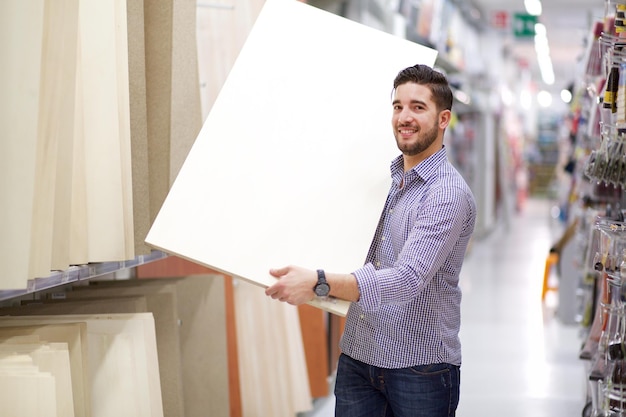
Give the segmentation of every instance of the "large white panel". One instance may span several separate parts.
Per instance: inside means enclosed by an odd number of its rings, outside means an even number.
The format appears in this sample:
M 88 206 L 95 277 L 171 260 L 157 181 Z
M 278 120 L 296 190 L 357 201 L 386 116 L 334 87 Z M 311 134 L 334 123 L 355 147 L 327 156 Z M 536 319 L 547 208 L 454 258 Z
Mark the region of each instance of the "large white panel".
M 390 185 L 389 163 L 398 153 L 390 127 L 392 80 L 402 68 L 419 63 L 433 65 L 436 51 L 293 0 L 267 0 L 146 239 L 147 243 L 164 251 L 225 272 L 262 286 L 271 285 L 274 280 L 268 273 L 269 268 L 293 264 L 339 272 L 351 272 L 363 263 Z M 345 312 L 345 305 L 327 308 Z

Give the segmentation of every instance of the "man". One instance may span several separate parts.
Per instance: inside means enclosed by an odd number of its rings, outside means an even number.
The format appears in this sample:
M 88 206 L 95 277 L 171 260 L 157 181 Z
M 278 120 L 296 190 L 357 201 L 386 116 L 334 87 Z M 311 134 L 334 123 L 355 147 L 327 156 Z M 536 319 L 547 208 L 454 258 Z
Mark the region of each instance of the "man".
M 461 350 L 459 338 L 461 291 L 457 284 L 466 249 L 474 228 L 476 208 L 472 193 L 462 177 L 447 160 L 443 137 L 451 118 L 452 92 L 444 75 L 424 65 L 415 65 L 401 71 L 394 80 L 392 126 L 398 148 L 403 153 L 391 163 L 392 184 L 364 266 L 349 274 L 315 271 L 295 266 L 269 270 L 278 281 L 265 291 L 268 296 L 297 306 L 317 296 L 331 296 L 351 301 L 340 346 L 342 351 L 338 364 L 335 388 L 336 404 L 335 415 L 339 417 L 453 417 L 459 401 Z

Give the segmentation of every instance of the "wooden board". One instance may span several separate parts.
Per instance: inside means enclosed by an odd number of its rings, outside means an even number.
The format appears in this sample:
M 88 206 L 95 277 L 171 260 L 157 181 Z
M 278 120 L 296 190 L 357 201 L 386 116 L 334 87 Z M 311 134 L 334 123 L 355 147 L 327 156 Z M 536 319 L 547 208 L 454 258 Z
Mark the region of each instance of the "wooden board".
M 118 0 L 102 2 L 98 0 L 81 0 L 79 17 L 80 21 L 80 53 L 83 120 L 84 145 L 86 170 L 87 233 L 89 257 L 90 262 L 125 260 L 134 258 L 134 241 L 132 221 L 132 187 L 130 153 L 130 136 L 127 23 L 125 0 Z
M 78 45 L 78 20 L 79 0 L 47 0 L 45 5 L 44 26 L 43 60 L 46 64 L 41 79 L 39 123 L 39 144 L 38 148 L 36 205 L 47 212 L 38 218 L 42 225 L 33 229 L 34 239 L 41 245 L 47 245 L 45 252 L 49 261 L 43 276 L 47 276 L 50 270 L 64 270 L 70 265 L 70 243 L 73 163 L 75 100 L 77 49 Z
M 24 354 L 28 355 L 33 359 L 33 363 L 40 371 L 50 373 L 54 378 L 54 387 L 56 395 L 56 415 L 60 416 L 75 417 L 74 408 L 70 364 L 68 346 L 64 343 L 50 343 L 44 342 L 32 343 L 28 342 L 24 343 L 20 343 L 15 340 L 11 343 L 0 343 L 0 356 L 8 356 L 18 354 Z
M 170 161 L 169 184 L 172 184 L 189 152 L 202 126 L 202 120 L 196 39 L 197 38 L 196 19 L 197 0 L 177 0 L 172 2 L 172 61 L 171 76 L 170 141 Z
M 72 220 L 70 224 L 69 246 L 70 262 L 75 265 L 81 265 L 89 263 L 88 229 L 87 186 L 86 164 L 85 159 L 86 151 L 84 113 L 83 109 L 85 97 L 83 89 L 81 41 L 79 36 L 77 43 L 76 63 L 75 98 L 74 120 L 72 161 L 73 169 L 71 188 L 72 197 L 70 209 L 70 216 Z
M 384 203 L 389 184 L 389 162 L 398 154 L 390 127 L 392 82 L 398 71 L 416 63 L 434 64 L 436 51 L 367 27 L 296 1 L 267 0 L 198 137 L 148 234 L 146 242 L 156 248 L 265 287 L 275 282 L 268 272 L 270 268 L 293 264 L 347 273 L 362 265 Z M 348 303 L 322 305 L 337 314 L 345 314 Z
M 133 224 L 134 228 L 135 254 L 137 255 L 150 253 L 150 249 L 144 242 L 153 218 L 150 213 L 150 201 L 149 178 L 150 172 L 148 162 L 148 130 L 147 119 L 145 45 L 144 0 L 127 0 L 128 52 L 130 123 L 130 130 L 132 161 Z
M 150 169 L 149 183 L 151 216 L 150 223 L 154 220 L 183 161 L 187 155 L 202 125 L 196 43 L 195 0 L 153 0 L 144 2 L 146 84 L 148 136 L 148 158 Z
M 210 310 L 205 313 L 216 319 L 225 319 L 226 356 L 228 367 L 228 390 L 230 417 L 242 417 L 239 372 L 238 345 L 236 335 L 234 295 L 232 277 L 220 274 L 213 270 L 175 256 L 170 256 L 159 260 L 141 265 L 136 268 L 136 275 L 142 282 L 150 278 L 163 279 L 167 277 L 183 277 L 187 280 L 196 279 L 222 279 L 224 288 L 223 294 L 216 290 L 212 290 L 211 302 L 202 303 Z M 202 324 L 202 314 L 194 314 L 194 319 Z M 201 331 L 195 333 L 191 331 L 190 335 L 201 335 L 205 333 Z M 190 345 L 195 346 L 202 345 L 197 342 L 190 341 Z M 220 311 L 221 301 L 224 301 L 224 312 Z M 201 301 L 205 296 L 200 296 Z
M 169 293 L 175 295 L 174 304 L 176 308 L 176 327 L 177 333 L 175 338 L 168 333 L 160 334 L 164 327 L 159 325 L 161 315 L 154 311 L 157 325 L 157 340 L 169 339 L 170 343 L 177 341 L 179 370 L 181 374 L 185 417 L 201 417 L 205 415 L 230 417 L 228 375 L 228 361 L 224 359 L 233 353 L 228 351 L 226 340 L 226 320 L 224 312 L 224 282 L 222 276 L 205 274 L 183 278 L 163 279 L 149 279 L 121 281 L 97 281 L 87 287 L 78 287 L 67 296 L 80 298 L 85 297 L 142 294 L 147 298 L 149 308 L 152 303 L 151 298 Z M 174 370 L 171 365 L 161 369 L 172 379 Z M 176 358 L 167 355 L 162 359 L 175 362 Z M 161 362 L 161 350 L 159 346 L 159 357 Z
M 0 89 L 2 96 L 0 100 L 0 140 L 0 194 L 3 202 L 0 206 L 0 229 L 2 233 L 0 240 L 0 288 L 5 289 L 21 289 L 26 288 L 28 278 L 31 274 L 30 267 L 32 239 L 31 235 L 34 206 L 36 156 L 39 103 L 39 90 L 41 71 L 41 53 L 43 37 L 43 24 L 44 4 L 43 0 L 25 2 L 21 0 L 0 1 L 0 36 L 3 40 L 0 44 Z
M 258 291 L 258 287 L 246 281 L 240 281 L 235 284 L 234 293 L 236 308 L 236 323 L 242 404 L 242 415 L 286 416 L 308 411 L 312 408 L 312 400 L 298 317 L 297 307 L 282 303 L 277 303 Z M 272 381 L 271 385 L 266 384 L 268 380 Z M 282 358 L 278 362 L 275 358 Z
M 298 307 L 298 314 L 300 322 L 302 341 L 306 359 L 311 395 L 314 399 L 329 396 L 329 378 L 331 375 L 329 363 L 328 313 L 312 307 L 308 305 L 302 305 Z
M 88 371 L 87 338 L 86 323 L 49 324 L 38 326 L 21 326 L 11 320 L 7 321 L 0 317 L 0 345 L 4 341 L 16 336 L 23 337 L 29 336 L 50 342 L 66 343 L 68 347 L 72 385 L 72 391 L 74 406 L 74 414 L 78 417 L 91 417 L 91 392 L 88 388 L 89 375 Z
M 88 303 L 92 300 L 102 298 L 110 299 L 125 298 L 129 296 L 140 296 L 146 300 L 146 310 L 154 315 L 158 351 L 159 371 L 163 401 L 164 416 L 185 416 L 183 398 L 183 387 L 177 306 L 174 284 L 163 281 L 158 285 L 125 286 L 115 285 L 110 287 L 96 286 L 77 287 L 75 291 L 66 292 L 67 302 L 75 302 L 81 300 Z
M 5 317 L 0 318 L 0 325 L 5 326 L 35 325 L 85 322 L 87 330 L 90 381 L 89 386 L 92 395 L 91 404 L 92 417 L 163 417 L 163 412 L 159 380 L 159 373 L 153 315 L 149 313 L 138 314 L 77 315 Z
M 26 417 L 57 417 L 55 402 L 56 394 L 54 377 L 49 373 L 39 371 L 32 359 L 27 355 L 14 355 L 0 358 L 0 399 L 3 415 Z

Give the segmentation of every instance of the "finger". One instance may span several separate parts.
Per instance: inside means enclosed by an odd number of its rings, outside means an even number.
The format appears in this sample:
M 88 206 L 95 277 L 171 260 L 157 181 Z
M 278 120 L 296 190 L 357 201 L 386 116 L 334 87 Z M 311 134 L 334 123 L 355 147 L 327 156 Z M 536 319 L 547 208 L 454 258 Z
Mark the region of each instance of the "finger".
M 280 299 L 279 297 L 281 296 L 277 293 L 272 293 L 274 294 L 269 294 L 269 296 L 273 299 Z
M 268 287 L 265 291 L 265 294 L 268 296 L 273 296 L 276 292 L 276 290 L 274 286 L 270 286 L 272 287 Z
M 279 278 L 287 274 L 289 269 L 289 267 L 284 267 L 280 268 L 274 268 L 270 269 L 269 274 L 276 278 Z

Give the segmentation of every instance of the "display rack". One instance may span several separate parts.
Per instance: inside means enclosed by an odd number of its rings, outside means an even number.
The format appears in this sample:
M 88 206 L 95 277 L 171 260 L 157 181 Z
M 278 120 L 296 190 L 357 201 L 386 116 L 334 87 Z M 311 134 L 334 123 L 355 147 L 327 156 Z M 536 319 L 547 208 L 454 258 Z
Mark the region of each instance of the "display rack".
M 84 281 L 131 268 L 169 256 L 163 252 L 154 250 L 150 253 L 145 255 L 140 255 L 130 260 L 106 262 L 72 266 L 65 270 L 52 272 L 49 276 L 45 277 L 36 278 L 29 280 L 25 289 L 7 290 L 0 290 L 0 302 L 51 289 L 79 281 Z
M 626 57 L 622 50 L 626 44 L 626 33 L 623 29 L 626 18 L 626 0 L 605 0 L 605 15 L 603 21 L 596 22 L 592 30 L 584 64 L 584 73 L 578 89 L 578 100 L 573 116 L 574 124 L 573 133 L 576 143 L 574 157 L 577 161 L 572 196 L 578 198 L 577 205 L 585 208 L 577 213 L 580 221 L 579 235 L 587 240 L 581 247 L 584 265 L 580 265 L 581 275 L 580 291 L 582 299 L 580 317 L 584 340 L 579 357 L 587 362 L 588 400 L 582 416 L 626 416 L 626 226 L 625 222 L 626 208 L 623 190 L 626 185 Z M 595 221 L 590 222 L 585 219 L 590 210 L 595 214 Z

